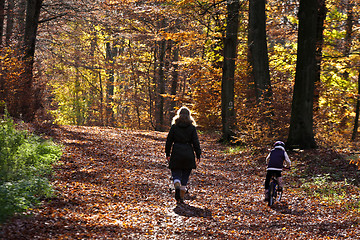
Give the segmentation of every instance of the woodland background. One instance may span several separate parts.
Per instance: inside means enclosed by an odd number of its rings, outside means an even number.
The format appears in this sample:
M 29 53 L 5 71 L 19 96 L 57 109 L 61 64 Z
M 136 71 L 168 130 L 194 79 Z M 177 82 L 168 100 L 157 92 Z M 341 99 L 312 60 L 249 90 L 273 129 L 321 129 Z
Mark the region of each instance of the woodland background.
M 122 1 L 98 0 L 91 1 L 53 0 L 1 0 L 0 4 L 1 52 L 0 99 L 11 115 L 26 121 L 49 122 L 68 125 L 107 126 L 131 129 L 167 130 L 177 108 L 185 104 L 192 108 L 200 130 L 223 131 L 226 140 L 231 140 L 240 144 L 257 145 L 269 144 L 277 139 L 287 140 L 292 125 L 291 118 L 308 117 L 298 128 L 309 129 L 310 137 L 305 136 L 302 141 L 309 144 L 293 144 L 305 148 L 320 146 L 338 146 L 351 152 L 356 148 L 357 121 L 356 106 L 359 95 L 359 5 L 357 0 L 251 1 L 206 1 L 184 0 L 143 1 L 127 0 Z M 296 70 L 297 59 L 302 52 L 311 54 L 311 66 L 306 67 L 310 80 L 310 90 L 300 90 L 301 104 L 312 110 L 300 113 L 294 110 L 294 84 L 302 69 Z M 298 51 L 298 36 L 311 31 L 298 25 L 302 13 L 307 11 L 311 14 L 305 16 L 316 21 L 307 23 L 316 27 L 306 39 L 313 43 L 314 48 Z M 233 77 L 229 76 L 230 86 L 226 84 L 226 68 L 224 59 L 234 61 Z M 225 55 L 232 43 L 233 57 Z M 231 34 L 237 36 L 234 42 L 229 44 Z M 228 124 L 230 128 L 231 138 L 226 133 Z
M 125 239 L 241 239 L 245 236 L 260 239 L 276 237 L 286 239 L 357 239 L 359 235 L 359 153 L 358 128 L 360 87 L 359 80 L 359 0 L 353 0 L 247 0 L 143 0 L 0 0 L 0 144 L 0 221 L 7 219 L 0 227 L 0 238 L 9 239 L 98 238 Z M 163 153 L 166 134 L 176 110 L 183 105 L 190 107 L 197 122 L 203 151 L 201 164 L 192 174 L 189 193 L 184 204 L 175 206 L 169 172 Z M 286 185 L 283 199 L 270 208 L 263 202 L 263 182 L 265 175 L 265 157 L 275 140 L 286 141 L 292 163 L 291 171 L 284 173 Z M 43 136 L 38 137 L 23 129 Z M 44 139 L 52 139 L 59 145 Z

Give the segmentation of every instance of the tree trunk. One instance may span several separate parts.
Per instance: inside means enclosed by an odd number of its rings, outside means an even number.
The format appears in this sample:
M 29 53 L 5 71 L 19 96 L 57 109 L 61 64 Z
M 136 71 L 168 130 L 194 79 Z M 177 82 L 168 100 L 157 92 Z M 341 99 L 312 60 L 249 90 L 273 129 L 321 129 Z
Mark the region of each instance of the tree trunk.
M 316 64 L 317 68 L 316 75 L 315 83 L 314 96 L 314 109 L 316 112 L 319 108 L 320 89 L 321 81 L 320 76 L 321 78 L 321 69 L 322 53 L 324 37 L 323 38 L 324 26 L 324 22 L 326 18 L 327 11 L 326 4 L 325 0 L 319 0 L 318 17 L 317 27 L 316 44 Z
M 98 106 L 95 105 L 98 101 L 99 90 L 96 86 L 92 86 L 89 90 L 90 97 L 91 107 L 88 111 L 89 111 L 89 115 L 88 120 L 89 125 L 100 125 L 99 120 L 99 116 L 96 116 L 96 115 L 95 111 L 98 110 Z M 90 58 L 90 65 L 93 70 L 91 73 L 91 79 L 97 79 L 96 63 L 95 56 L 95 50 L 97 46 L 97 39 L 98 39 L 96 31 L 93 30 L 89 33 L 91 34 L 90 47 L 90 54 L 89 52 Z
M 75 124 L 80 126 L 84 124 L 84 120 L 82 110 L 83 110 L 82 108 L 81 101 L 82 103 L 81 88 L 80 77 L 79 66 L 76 66 L 76 73 L 74 87 L 74 103 L 73 107 L 75 112 Z
M 103 108 L 104 100 L 104 93 L 102 80 L 101 71 L 99 71 L 98 74 L 99 78 L 100 98 L 100 104 L 99 108 L 100 116 L 101 125 L 104 126 L 105 126 L 104 113 L 104 106 Z
M 14 15 L 15 5 L 14 0 L 8 0 L 7 3 L 7 18 L 6 16 L 7 21 L 5 39 L 5 44 L 6 46 L 10 46 L 12 38 L 14 25 Z
M 171 99 L 170 108 L 170 121 L 175 115 L 175 110 L 176 104 L 175 97 L 177 92 L 178 78 L 178 69 L 179 51 L 179 47 L 177 43 L 175 41 L 174 44 L 173 56 L 172 67 L 173 65 L 172 78 L 171 87 L 170 94 L 171 94 L 173 98 Z
M 82 104 L 82 98 L 83 100 L 82 91 L 80 69 L 80 57 L 77 53 L 74 57 L 75 62 L 74 67 L 75 67 L 74 86 L 74 94 L 73 107 L 75 115 L 74 118 L 75 125 L 79 126 L 84 124 L 84 118 Z M 75 45 L 80 45 L 80 41 L 82 41 L 78 38 L 75 38 Z M 75 29 L 76 33 L 78 30 L 78 26 L 76 26 Z
M 352 37 L 353 29 L 353 24 L 354 18 L 353 13 L 354 3 L 350 0 L 349 1 L 347 5 L 347 10 L 346 31 L 345 40 L 344 55 L 347 56 L 350 54 L 351 50 Z M 356 99 L 356 103 L 355 116 L 354 125 L 351 140 L 354 141 L 356 140 L 358 129 L 359 114 L 360 106 L 360 97 L 359 99 L 360 93 L 360 68 L 358 71 L 358 95 Z M 345 80 L 348 80 L 349 74 L 347 70 L 344 72 L 344 76 Z M 342 124 L 345 125 L 345 123 Z M 345 119 L 347 118 L 342 118 Z
M 256 98 L 257 100 L 261 100 L 263 98 L 268 101 L 272 94 L 270 80 L 269 64 L 267 43 L 266 32 L 266 25 L 265 0 L 249 0 L 249 15 L 248 38 L 248 59 L 251 66 L 252 66 L 251 77 L 254 83 Z
M 358 129 L 359 116 L 360 106 L 360 69 L 358 72 L 358 95 L 357 97 L 355 114 L 354 126 L 352 135 L 351 140 L 354 141 L 356 140 Z
M 159 131 L 163 131 L 164 129 L 164 97 L 161 95 L 165 93 L 165 77 L 164 70 L 165 60 L 166 44 L 166 40 L 164 39 L 160 41 L 159 58 L 158 78 L 157 87 L 157 103 L 155 111 L 156 111 L 156 130 Z
M 18 24 L 17 31 L 17 49 L 21 49 L 21 48 L 23 45 L 24 36 L 25 26 L 25 20 L 26 4 L 26 0 L 19 0 L 18 4 L 17 17 Z
M 224 40 L 224 53 L 222 83 L 222 141 L 231 141 L 234 134 L 235 122 L 234 95 L 234 86 L 235 64 L 236 59 L 237 55 L 237 38 L 239 23 L 239 0 L 227 0 L 227 15 L 226 36 Z
M 0 49 L 2 48 L 3 38 L 4 22 L 4 17 L 5 11 L 4 13 L 5 4 L 5 0 L 0 0 Z
M 318 13 L 318 0 L 300 0 L 300 4 L 298 16 L 299 20 L 298 41 L 297 61 L 296 68 L 295 83 L 293 96 L 289 135 L 287 145 L 290 148 L 298 148 L 307 149 L 316 147 L 313 130 L 313 108 L 314 86 L 317 71 L 316 60 L 316 45 Z
M 42 0 L 28 0 L 27 3 L 26 21 L 25 25 L 24 44 L 24 59 L 25 65 L 24 82 L 22 90 L 19 94 L 20 106 L 19 113 L 23 116 L 23 120 L 30 121 L 34 119 L 36 109 L 34 109 L 34 102 L 35 102 L 33 90 L 33 67 L 35 50 L 37 31 L 40 13 L 42 5 Z
M 133 89 L 133 93 L 132 100 L 134 108 L 136 113 L 137 121 L 138 128 L 140 129 L 141 125 L 140 108 L 139 86 L 139 78 L 134 75 L 136 71 L 136 67 L 134 62 L 131 62 L 130 64 L 131 72 L 133 73 L 132 78 Z M 133 50 L 131 44 L 131 40 L 129 40 L 129 44 L 128 44 L 130 59 L 133 59 Z
M 345 56 L 349 55 L 351 50 L 352 37 L 353 33 L 354 17 L 353 9 L 354 7 L 354 3 L 351 1 L 353 0 L 349 0 L 346 7 L 347 9 L 347 14 L 346 25 L 345 27 L 346 33 L 344 41 L 345 41 L 344 51 L 343 51 Z
M 153 53 L 153 65 L 154 65 L 152 69 L 152 81 L 150 80 L 150 76 L 151 66 L 149 66 L 149 82 L 148 86 L 149 96 L 149 109 L 150 123 L 154 130 L 155 128 L 156 130 L 156 122 L 157 122 L 156 118 L 157 92 L 157 75 L 158 59 L 157 54 L 158 56 L 158 42 L 154 40 Z
M 0 0 L 0 50 L 4 49 L 2 48 L 3 40 L 4 20 L 4 14 L 5 0 Z M 4 107 L 1 102 L 5 100 L 5 91 L 4 86 L 5 88 L 4 78 L 1 72 L 0 74 L 0 114 L 4 112 Z M 0 68 L 2 68 L 2 63 L 0 60 Z M 1 54 L 2 51 L 0 51 Z
M 353 10 L 354 4 L 351 0 L 347 2 L 346 8 L 347 12 L 347 16 L 345 28 L 345 33 L 344 46 L 343 53 L 345 57 L 349 56 L 351 52 L 352 38 L 353 34 L 354 16 Z M 346 109 L 347 108 L 343 107 L 340 112 L 341 120 L 338 126 L 341 130 L 345 129 L 348 121 L 348 117 L 346 113 Z M 346 66 L 347 65 L 345 70 L 343 74 L 343 78 L 346 82 L 350 81 L 349 77 L 349 73 L 348 69 L 352 68 L 351 67 L 351 63 L 347 62 Z
M 113 106 L 114 86 L 114 57 L 115 57 L 117 53 L 117 49 L 116 47 L 112 47 L 110 42 L 109 42 L 107 43 L 106 44 L 106 54 L 107 64 L 108 64 L 106 72 L 107 72 L 107 83 L 106 90 L 107 88 L 106 97 L 106 117 L 107 125 L 110 126 L 114 126 L 114 115 Z

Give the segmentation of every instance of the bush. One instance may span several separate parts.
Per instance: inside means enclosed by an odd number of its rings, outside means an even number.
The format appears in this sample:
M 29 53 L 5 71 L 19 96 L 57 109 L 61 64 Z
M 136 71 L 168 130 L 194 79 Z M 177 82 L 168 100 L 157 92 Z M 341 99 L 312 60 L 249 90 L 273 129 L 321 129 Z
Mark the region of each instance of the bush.
M 52 195 L 51 187 L 48 178 L 51 174 L 52 166 L 60 157 L 62 153 L 60 147 L 56 145 L 52 142 L 41 138 L 26 131 L 20 131 L 15 129 L 15 124 L 7 115 L 0 119 L 0 209 L 0 222 L 2 222 L 15 213 L 24 211 L 29 208 L 37 204 L 41 198 L 48 197 Z
M 358 192 L 359 192 L 358 187 L 353 185 L 346 179 L 340 181 L 336 181 L 331 178 L 330 174 L 323 175 L 319 175 L 310 179 L 307 179 L 300 187 L 306 192 L 308 196 L 317 198 L 323 201 L 329 202 L 333 205 L 341 205 L 342 209 L 345 210 L 360 212 L 360 200 Z

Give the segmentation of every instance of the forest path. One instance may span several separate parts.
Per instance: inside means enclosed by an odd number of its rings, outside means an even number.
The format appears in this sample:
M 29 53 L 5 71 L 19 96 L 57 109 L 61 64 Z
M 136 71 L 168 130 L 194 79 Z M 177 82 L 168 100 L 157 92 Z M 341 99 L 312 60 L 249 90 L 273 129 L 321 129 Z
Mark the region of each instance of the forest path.
M 45 202 L 40 208 L 31 210 L 27 217 L 17 217 L 5 225 L 1 233 L 3 239 L 266 239 L 270 238 L 283 239 L 356 239 L 360 233 L 358 227 L 359 217 L 341 213 L 339 208 L 317 201 L 312 201 L 299 192 L 299 188 L 287 186 L 283 200 L 272 208 L 267 207 L 263 201 L 264 153 L 254 154 L 249 148 L 235 154 L 225 153 L 225 147 L 217 143 L 215 138 L 205 134 L 200 134 L 201 147 L 203 151 L 201 164 L 193 173 L 190 180 L 190 189 L 185 205 L 177 206 L 171 191 L 170 172 L 165 162 L 164 149 L 166 133 L 145 131 L 122 130 L 113 128 L 61 126 L 53 130 L 52 137 L 64 146 L 64 154 L 59 164 L 55 168 L 55 173 L 52 179 L 57 196 Z

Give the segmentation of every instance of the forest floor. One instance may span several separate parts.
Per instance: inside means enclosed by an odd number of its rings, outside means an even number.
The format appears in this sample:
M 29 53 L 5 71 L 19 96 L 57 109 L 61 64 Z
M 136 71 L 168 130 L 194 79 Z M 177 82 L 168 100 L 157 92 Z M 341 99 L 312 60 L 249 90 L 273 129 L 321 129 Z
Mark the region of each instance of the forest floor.
M 355 166 L 349 164 L 348 159 L 333 151 L 322 149 L 300 152 L 288 152 L 294 167 L 283 174 L 286 182 L 283 199 L 272 207 L 268 207 L 263 200 L 263 183 L 265 175 L 265 158 L 269 149 L 258 149 L 243 147 L 230 148 L 216 142 L 217 137 L 207 134 L 199 134 L 203 151 L 202 162 L 190 177 L 189 192 L 183 205 L 176 204 L 164 153 L 165 133 L 159 132 L 123 130 L 113 128 L 60 126 L 52 129 L 46 134 L 64 146 L 64 153 L 59 164 L 55 166 L 52 182 L 55 190 L 55 196 L 51 199 L 45 199 L 40 207 L 30 210 L 23 215 L 16 216 L 3 225 L 0 231 L 0 239 L 270 239 L 358 239 L 360 235 L 360 204 L 359 171 Z

